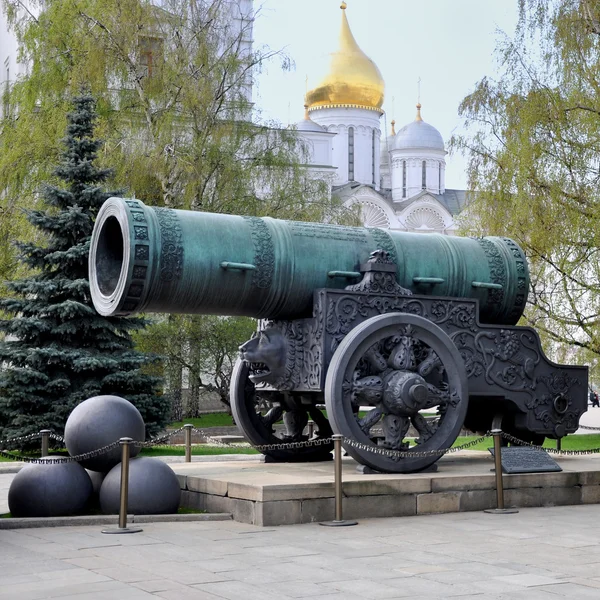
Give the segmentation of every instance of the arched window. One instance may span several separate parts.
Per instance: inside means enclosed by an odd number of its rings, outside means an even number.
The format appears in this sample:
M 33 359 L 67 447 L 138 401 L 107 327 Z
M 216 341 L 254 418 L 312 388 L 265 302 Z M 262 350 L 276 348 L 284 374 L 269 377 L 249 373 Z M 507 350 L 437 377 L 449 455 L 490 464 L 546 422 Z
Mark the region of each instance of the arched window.
M 442 164 L 443 163 L 439 162 L 438 167 L 438 193 L 441 194 L 442 192 L 441 184 L 442 180 Z
M 406 161 L 402 161 L 402 182 L 403 180 L 402 187 L 402 198 L 406 198 L 407 191 L 406 184 L 407 178 L 406 165 Z
M 422 161 L 422 189 L 426 189 L 426 161 Z
M 348 131 L 348 181 L 354 181 L 354 128 L 349 126 Z

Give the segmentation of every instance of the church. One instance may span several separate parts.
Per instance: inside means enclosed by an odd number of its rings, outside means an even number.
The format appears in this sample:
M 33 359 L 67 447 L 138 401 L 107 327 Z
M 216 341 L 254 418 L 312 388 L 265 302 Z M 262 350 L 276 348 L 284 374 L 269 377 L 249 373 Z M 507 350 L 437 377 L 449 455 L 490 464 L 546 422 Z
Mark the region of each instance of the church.
M 307 91 L 305 99 L 305 117 L 296 126 L 298 136 L 302 140 L 308 156 L 307 165 L 316 176 L 330 182 L 332 194 L 338 196 L 347 206 L 358 205 L 364 226 L 393 230 L 454 235 L 458 227 L 456 220 L 467 204 L 467 191 L 445 188 L 445 150 L 443 138 L 437 129 L 422 119 L 422 105 L 417 102 L 415 119 L 396 131 L 394 119 L 389 134 L 381 129 L 385 84 L 378 67 L 359 47 L 349 26 L 346 3 L 342 2 L 341 26 L 338 49 L 330 55 L 329 71 L 316 87 Z

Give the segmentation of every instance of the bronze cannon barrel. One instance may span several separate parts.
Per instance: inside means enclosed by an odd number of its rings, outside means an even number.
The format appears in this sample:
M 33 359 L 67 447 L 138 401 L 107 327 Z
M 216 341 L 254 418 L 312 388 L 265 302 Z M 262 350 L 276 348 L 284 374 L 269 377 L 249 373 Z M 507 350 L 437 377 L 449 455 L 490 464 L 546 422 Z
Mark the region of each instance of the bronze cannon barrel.
M 397 266 L 398 283 L 416 294 L 449 297 L 466 297 L 479 299 L 481 322 L 515 324 L 523 313 L 529 285 L 528 267 L 524 254 L 516 243 L 506 238 L 488 237 L 479 239 L 300 222 L 149 207 L 137 199 L 110 198 L 100 209 L 92 235 L 89 265 L 91 294 L 95 308 L 103 316 L 128 315 L 140 312 L 155 312 L 242 315 L 259 318 L 288 319 L 312 316 L 313 291 L 320 288 L 342 288 L 358 281 L 360 267 L 374 250 L 384 249 Z

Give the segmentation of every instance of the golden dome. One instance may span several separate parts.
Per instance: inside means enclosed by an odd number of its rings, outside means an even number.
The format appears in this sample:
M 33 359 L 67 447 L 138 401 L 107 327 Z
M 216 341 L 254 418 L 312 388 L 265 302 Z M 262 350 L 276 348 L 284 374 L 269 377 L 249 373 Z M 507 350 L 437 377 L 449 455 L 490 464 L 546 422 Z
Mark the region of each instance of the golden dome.
M 329 72 L 317 87 L 307 92 L 306 101 L 310 110 L 339 106 L 364 108 L 381 112 L 384 99 L 384 81 L 378 68 L 375 64 L 359 47 L 350 29 L 346 14 L 346 3 L 342 2 L 342 19 L 338 52 L 330 53 L 330 65 Z

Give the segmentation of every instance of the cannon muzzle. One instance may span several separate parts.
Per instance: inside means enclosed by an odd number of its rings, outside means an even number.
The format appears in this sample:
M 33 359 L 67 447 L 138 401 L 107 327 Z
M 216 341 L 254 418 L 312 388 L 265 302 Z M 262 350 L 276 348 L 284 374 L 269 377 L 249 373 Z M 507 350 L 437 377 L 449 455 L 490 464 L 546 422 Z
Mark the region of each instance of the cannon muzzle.
M 314 290 L 321 288 L 343 288 L 359 280 L 361 266 L 373 251 L 383 248 L 395 263 L 398 283 L 416 294 L 449 297 L 477 298 L 480 303 L 480 321 L 488 323 L 515 324 L 523 313 L 529 285 L 527 262 L 520 247 L 508 238 L 489 237 L 478 239 L 300 222 L 148 207 L 136 199 L 110 198 L 100 209 L 92 235 L 89 265 L 91 295 L 96 310 L 103 316 L 129 315 L 141 312 L 154 312 L 238 315 L 275 319 L 291 319 L 312 316 Z

